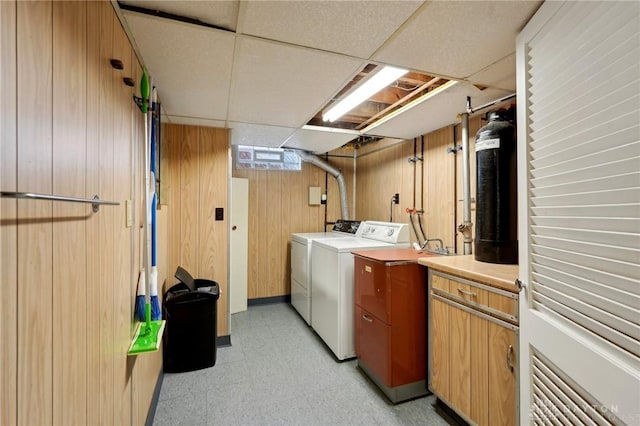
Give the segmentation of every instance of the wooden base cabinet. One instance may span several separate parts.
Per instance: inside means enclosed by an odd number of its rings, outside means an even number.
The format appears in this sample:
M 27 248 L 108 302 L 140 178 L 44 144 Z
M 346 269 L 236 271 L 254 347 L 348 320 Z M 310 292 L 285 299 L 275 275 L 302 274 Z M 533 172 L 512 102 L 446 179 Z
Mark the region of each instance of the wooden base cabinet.
M 427 394 L 426 381 L 426 285 L 425 268 L 414 262 L 383 262 L 356 255 L 354 268 L 355 312 L 354 324 L 355 328 L 355 344 L 359 367 L 376 383 L 392 402 L 398 402 Z
M 429 270 L 429 311 L 430 345 L 429 358 L 430 368 L 429 389 L 467 421 L 472 424 L 497 426 L 502 425 L 509 426 L 517 424 L 515 350 L 518 330 L 517 322 L 507 321 L 506 317 L 517 318 L 517 294 L 511 295 L 502 290 L 493 290 L 487 286 L 457 277 Z M 503 305 L 507 306 L 506 313 L 498 310 Z M 490 315 L 495 309 L 497 316 Z

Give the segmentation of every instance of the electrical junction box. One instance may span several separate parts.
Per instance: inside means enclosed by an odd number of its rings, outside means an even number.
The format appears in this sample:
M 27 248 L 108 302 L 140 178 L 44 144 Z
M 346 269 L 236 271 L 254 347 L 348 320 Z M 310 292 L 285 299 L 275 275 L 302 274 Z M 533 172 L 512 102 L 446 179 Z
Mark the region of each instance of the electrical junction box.
M 321 189 L 320 187 L 310 186 L 309 189 L 309 200 L 308 204 L 311 205 L 320 205 L 321 203 Z

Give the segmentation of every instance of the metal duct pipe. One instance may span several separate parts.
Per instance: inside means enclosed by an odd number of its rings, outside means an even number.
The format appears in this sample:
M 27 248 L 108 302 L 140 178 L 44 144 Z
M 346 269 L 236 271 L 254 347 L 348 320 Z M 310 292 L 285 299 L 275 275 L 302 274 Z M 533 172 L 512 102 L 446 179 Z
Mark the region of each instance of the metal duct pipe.
M 469 142 L 469 113 L 462 113 L 461 118 L 462 154 L 463 156 L 463 223 L 458 226 L 458 231 L 463 234 L 464 250 L 464 254 L 472 254 L 472 235 L 471 210 L 470 183 L 470 165 Z M 469 98 L 467 103 L 470 103 Z
M 340 171 L 320 158 L 306 151 L 298 150 L 297 151 L 303 161 L 312 164 L 321 169 L 326 171 L 336 178 L 339 189 L 341 208 L 341 219 L 345 220 L 349 220 L 348 203 L 346 185 L 344 177 Z

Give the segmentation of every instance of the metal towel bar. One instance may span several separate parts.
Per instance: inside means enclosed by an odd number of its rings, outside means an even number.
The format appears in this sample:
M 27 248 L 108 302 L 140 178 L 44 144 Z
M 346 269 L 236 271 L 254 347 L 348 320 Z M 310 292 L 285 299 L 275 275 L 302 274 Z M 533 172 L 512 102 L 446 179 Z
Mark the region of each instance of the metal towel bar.
M 43 194 L 24 192 L 10 192 L 2 191 L 0 193 L 0 197 L 5 198 L 27 199 L 48 200 L 68 202 L 87 203 L 92 204 L 93 212 L 99 212 L 99 205 L 120 205 L 119 202 L 100 200 L 98 195 L 96 195 L 92 198 L 80 198 L 47 194 Z

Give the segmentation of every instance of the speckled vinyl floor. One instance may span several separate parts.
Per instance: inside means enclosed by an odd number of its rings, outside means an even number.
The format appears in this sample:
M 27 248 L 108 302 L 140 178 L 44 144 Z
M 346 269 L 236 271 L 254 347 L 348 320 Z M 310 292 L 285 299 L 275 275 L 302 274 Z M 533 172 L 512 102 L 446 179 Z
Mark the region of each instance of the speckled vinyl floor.
M 435 397 L 430 396 L 395 405 L 391 404 L 376 386 L 356 367 L 356 360 L 337 362 L 330 351 L 313 331 L 289 305 L 284 303 L 249 307 L 248 311 L 231 315 L 231 346 L 218 348 L 216 366 L 188 373 L 165 374 L 154 419 L 154 425 L 188 425 L 193 426 L 218 425 L 458 425 L 436 402 Z

